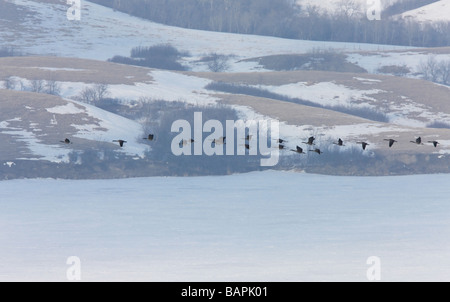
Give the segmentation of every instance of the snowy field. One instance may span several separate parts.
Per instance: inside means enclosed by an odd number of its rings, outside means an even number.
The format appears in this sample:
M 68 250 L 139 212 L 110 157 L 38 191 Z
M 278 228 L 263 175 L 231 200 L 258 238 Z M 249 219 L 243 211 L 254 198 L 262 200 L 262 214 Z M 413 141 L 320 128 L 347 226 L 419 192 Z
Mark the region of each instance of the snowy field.
M 342 51 L 367 51 L 409 49 L 405 47 L 356 43 L 309 41 L 285 39 L 265 36 L 233 34 L 187 29 L 163 25 L 138 18 L 86 1 L 82 1 L 81 14 L 81 20 L 77 22 L 67 20 L 66 12 L 69 6 L 51 3 L 44 3 L 27 0 L 15 0 L 14 4 L 32 12 L 21 25 L 28 30 L 17 32 L 12 43 L 10 33 L 0 31 L 0 41 L 5 45 L 15 47 L 26 53 L 45 55 L 53 55 L 101 60 L 107 60 L 116 55 L 129 56 L 132 47 L 147 46 L 169 43 L 182 51 L 188 51 L 194 60 L 213 52 L 235 56 L 235 61 L 245 58 L 277 54 L 305 53 L 315 49 L 334 49 Z M 232 71 L 248 71 L 253 65 L 247 62 L 232 65 Z M 36 26 L 40 28 L 38 36 L 34 30 Z
M 430 175 L 368 178 L 360 177 L 338 177 L 271 171 L 220 177 L 177 178 L 146 178 L 115 180 L 70 181 L 45 179 L 0 181 L 0 281 L 67 281 L 66 272 L 70 267 L 65 261 L 72 255 L 80 259 L 80 281 L 367 281 L 366 273 L 371 266 L 365 263 L 370 256 L 379 257 L 381 281 L 450 281 L 450 191 L 448 175 Z

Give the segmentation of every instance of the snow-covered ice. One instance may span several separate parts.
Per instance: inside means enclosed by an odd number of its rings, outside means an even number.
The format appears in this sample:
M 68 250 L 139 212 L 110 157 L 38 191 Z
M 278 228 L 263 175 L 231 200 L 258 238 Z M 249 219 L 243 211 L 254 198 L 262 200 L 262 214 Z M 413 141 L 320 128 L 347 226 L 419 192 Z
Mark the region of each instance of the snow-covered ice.
M 288 172 L 267 171 L 228 176 L 184 178 L 159 177 L 115 180 L 86 180 L 78 181 L 45 179 L 0 181 L 0 280 L 66 281 L 67 257 L 74 256 L 80 257 L 81 281 L 367 281 L 368 257 L 375 256 L 380 259 L 381 281 L 450 281 L 450 211 L 448 175 L 424 175 L 393 177 L 337 177 Z

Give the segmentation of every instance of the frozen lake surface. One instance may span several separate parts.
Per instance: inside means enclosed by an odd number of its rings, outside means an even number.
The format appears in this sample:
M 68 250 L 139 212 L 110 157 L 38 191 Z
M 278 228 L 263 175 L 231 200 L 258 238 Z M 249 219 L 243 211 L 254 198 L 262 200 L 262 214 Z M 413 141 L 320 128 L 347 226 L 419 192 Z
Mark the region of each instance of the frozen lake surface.
M 66 271 L 71 267 L 65 262 L 71 255 L 80 258 L 81 281 L 367 281 L 366 272 L 372 267 L 365 262 L 372 256 L 378 256 L 381 281 L 450 281 L 450 175 L 427 175 L 392 177 L 340 177 L 270 171 L 228 176 L 184 178 L 161 177 L 114 180 L 90 180 L 74 181 L 45 179 L 0 181 L 0 281 L 66 281 Z

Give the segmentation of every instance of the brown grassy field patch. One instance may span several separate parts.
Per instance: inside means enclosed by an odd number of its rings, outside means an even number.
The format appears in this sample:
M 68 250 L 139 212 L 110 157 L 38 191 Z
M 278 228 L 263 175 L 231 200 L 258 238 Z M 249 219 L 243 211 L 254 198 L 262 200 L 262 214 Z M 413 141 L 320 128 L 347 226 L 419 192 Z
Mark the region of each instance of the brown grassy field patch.
M 431 111 L 450 114 L 450 88 L 445 86 L 435 84 L 431 82 L 423 80 L 384 75 L 314 71 L 283 71 L 281 72 L 264 72 L 242 73 L 191 73 L 189 74 L 210 79 L 219 82 L 232 83 L 244 85 L 267 85 L 278 86 L 302 82 L 308 85 L 313 85 L 324 82 L 331 82 L 337 85 L 342 85 L 351 89 L 358 90 L 380 90 L 380 93 L 370 94 L 370 96 L 376 99 L 380 106 L 387 102 L 402 103 L 405 97 L 415 102 L 430 107 Z
M 153 78 L 149 75 L 150 69 L 126 65 L 100 61 L 74 58 L 52 57 L 8 57 L 6 58 L 0 58 L 0 80 L 13 76 L 21 77 L 31 80 L 35 79 L 74 82 L 94 83 L 115 84 L 126 84 L 131 85 L 137 82 L 151 82 Z

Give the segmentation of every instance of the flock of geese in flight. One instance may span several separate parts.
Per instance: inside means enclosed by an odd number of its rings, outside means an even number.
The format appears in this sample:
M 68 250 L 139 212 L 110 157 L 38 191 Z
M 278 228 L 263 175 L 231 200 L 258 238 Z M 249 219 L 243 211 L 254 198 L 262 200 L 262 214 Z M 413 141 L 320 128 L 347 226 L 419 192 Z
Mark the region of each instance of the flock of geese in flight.
M 126 143 L 128 142 L 125 140 L 119 139 L 117 140 L 113 140 L 113 142 L 117 142 L 121 148 L 122 147 L 123 147 L 125 142 Z M 150 134 L 146 137 L 142 139 L 145 139 L 151 141 L 155 140 L 154 139 L 154 134 Z M 67 138 L 65 138 L 65 140 L 59 142 L 67 144 L 72 144 L 72 142 Z
M 313 136 L 310 136 L 307 141 L 301 143 L 311 146 L 309 147 L 315 146 L 314 141 L 317 139 Z M 212 140 L 214 144 L 226 144 L 226 137 L 222 137 Z M 282 139 L 278 139 L 277 141 L 279 144 L 278 148 L 281 150 L 286 149 L 286 146 L 283 144 L 288 141 Z M 300 154 L 306 154 L 303 148 L 297 145 L 295 150 L 294 148 L 289 150 Z M 179 142 L 180 147 L 187 145 L 194 142 L 193 138 L 188 140 L 183 140 Z M 413 141 L 409 142 L 419 145 L 424 145 L 420 136 Z M 363 141 L 359 141 L 355 143 L 362 145 L 362 149 L 366 150 L 367 146 L 369 146 L 369 143 Z M 388 141 L 389 148 L 393 147 L 394 143 L 399 141 L 392 139 L 384 139 L 384 141 Z M 318 148 L 308 149 L 309 152 L 314 152 L 320 155 L 320 154 L 324 153 Z M 112 141 L 118 143 L 121 148 L 127 141 L 122 139 Z M 155 137 L 154 134 L 149 134 L 148 136 L 142 139 L 153 141 Z M 339 146 L 345 146 L 343 141 L 340 137 L 337 142 L 332 143 Z M 431 144 L 436 148 L 438 146 L 439 142 L 435 140 L 431 141 L 427 142 Z M 67 138 L 65 140 L 60 142 L 67 144 L 73 143 Z M 247 135 L 245 138 L 246 141 L 250 141 L 252 139 L 252 135 Z M 245 147 L 246 149 L 250 149 L 250 144 L 246 142 Z
M 312 136 L 310 136 L 307 142 L 302 142 L 308 145 L 313 146 L 314 144 L 315 138 L 316 137 Z M 424 145 L 424 143 L 422 143 L 422 139 L 423 138 L 419 137 L 414 140 L 415 141 L 409 141 L 417 145 Z M 393 139 L 384 139 L 384 141 L 388 141 L 388 145 L 390 149 L 397 141 Z M 363 150 L 367 150 L 366 149 L 369 144 L 369 143 L 362 141 L 360 141 L 356 144 L 361 144 Z M 296 150 L 290 150 L 301 154 L 305 154 L 305 153 L 301 147 L 297 146 L 296 145 Z M 340 137 L 337 142 L 333 142 L 333 144 L 340 146 L 345 146 L 343 141 Z M 307 151 L 315 152 L 319 154 L 324 153 L 318 148 L 314 148 Z M 436 148 L 439 143 L 440 142 L 433 140 L 435 141 L 428 141 L 428 143 L 431 143 Z M 284 145 L 280 145 L 280 149 L 284 149 Z M 279 144 L 280 143 L 284 142 L 281 140 L 279 140 Z

